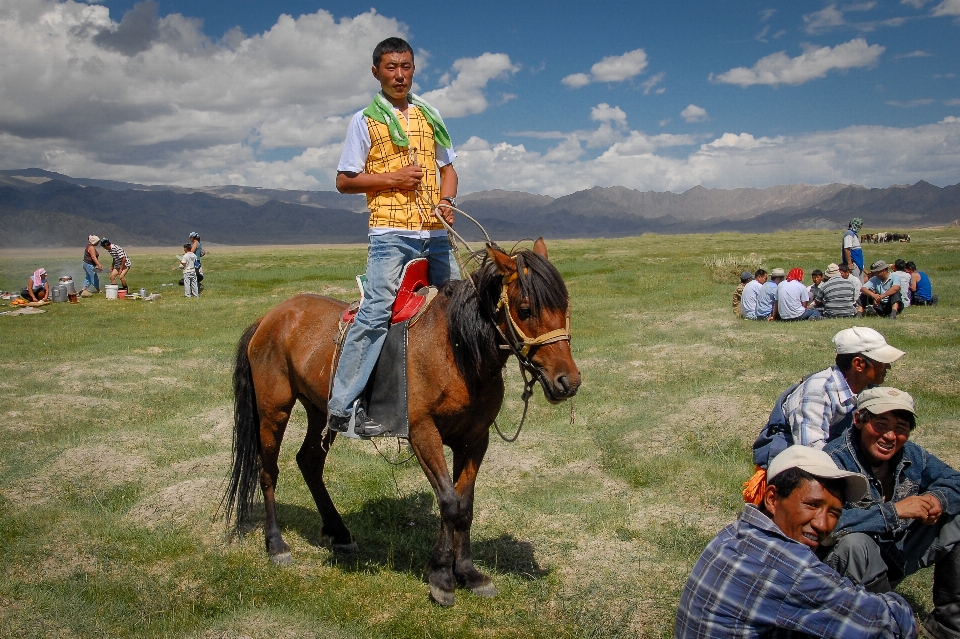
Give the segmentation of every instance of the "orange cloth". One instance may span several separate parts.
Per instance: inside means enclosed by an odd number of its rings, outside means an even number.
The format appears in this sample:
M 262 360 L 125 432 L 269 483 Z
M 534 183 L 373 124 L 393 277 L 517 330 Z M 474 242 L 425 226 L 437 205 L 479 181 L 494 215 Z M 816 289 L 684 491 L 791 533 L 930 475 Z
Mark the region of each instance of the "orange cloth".
M 758 506 L 762 503 L 763 497 L 766 487 L 766 470 L 756 465 L 754 475 L 747 481 L 743 483 L 744 488 L 742 492 L 745 503 L 749 503 Z

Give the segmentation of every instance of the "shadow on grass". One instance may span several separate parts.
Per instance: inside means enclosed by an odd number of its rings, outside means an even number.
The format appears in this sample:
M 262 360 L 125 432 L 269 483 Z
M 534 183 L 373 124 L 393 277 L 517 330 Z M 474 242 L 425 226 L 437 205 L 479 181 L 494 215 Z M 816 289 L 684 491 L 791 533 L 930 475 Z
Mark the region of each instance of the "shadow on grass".
M 438 538 L 441 520 L 434 510 L 434 494 L 422 491 L 400 497 L 380 497 L 364 502 L 358 510 L 341 514 L 359 548 L 359 552 L 352 554 L 332 554 L 327 563 L 348 572 L 376 572 L 387 570 L 406 573 L 421 577 Z M 519 540 L 508 533 L 494 538 L 482 539 L 472 538 L 471 549 L 474 561 L 480 570 L 512 575 L 528 580 L 542 579 L 551 572 L 539 565 L 535 557 L 534 548 L 530 542 Z M 302 506 L 277 503 L 277 514 L 283 533 L 295 532 L 316 546 L 329 545 L 329 539 L 321 537 L 321 520 L 317 511 Z

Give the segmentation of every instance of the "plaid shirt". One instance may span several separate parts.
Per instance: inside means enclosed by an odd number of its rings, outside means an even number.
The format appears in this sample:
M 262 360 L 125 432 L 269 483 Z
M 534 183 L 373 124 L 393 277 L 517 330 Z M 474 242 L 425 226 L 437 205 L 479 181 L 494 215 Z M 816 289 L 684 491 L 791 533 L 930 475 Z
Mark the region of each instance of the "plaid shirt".
M 836 366 L 831 367 L 810 376 L 792 393 L 783 402 L 782 409 L 792 433 L 793 443 L 820 449 L 838 432 L 831 434 L 831 427 L 837 425 L 845 417 L 856 409 L 856 396 L 851 390 L 844 376 Z
M 744 637 L 827 637 L 850 639 L 916 637 L 916 626 L 911 607 L 896 593 L 871 594 L 822 563 L 808 547 L 785 536 L 772 520 L 751 505 L 747 505 L 739 519 L 722 530 L 700 556 L 683 590 L 675 627 L 676 639 L 698 639 Z

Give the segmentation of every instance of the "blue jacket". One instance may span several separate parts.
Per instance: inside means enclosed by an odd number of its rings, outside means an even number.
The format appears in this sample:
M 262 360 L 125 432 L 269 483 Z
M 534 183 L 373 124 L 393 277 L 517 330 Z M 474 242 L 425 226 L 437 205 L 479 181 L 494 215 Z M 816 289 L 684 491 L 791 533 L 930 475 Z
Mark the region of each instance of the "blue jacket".
M 940 501 L 944 518 L 960 514 L 960 473 L 918 445 L 908 441 L 891 463 L 895 464 L 893 496 L 889 502 L 883 500 L 881 483 L 869 472 L 869 465 L 864 462 L 856 441 L 857 428 L 849 428 L 843 436 L 828 443 L 825 449 L 841 469 L 861 473 L 868 478 L 870 487 L 869 494 L 856 504 L 846 503 L 833 535 L 837 539 L 849 533 L 858 532 L 868 534 L 883 546 L 884 551 L 902 570 L 904 566 L 903 539 L 908 527 L 914 523 L 914 519 L 900 519 L 893 504 L 909 496 L 930 493 Z

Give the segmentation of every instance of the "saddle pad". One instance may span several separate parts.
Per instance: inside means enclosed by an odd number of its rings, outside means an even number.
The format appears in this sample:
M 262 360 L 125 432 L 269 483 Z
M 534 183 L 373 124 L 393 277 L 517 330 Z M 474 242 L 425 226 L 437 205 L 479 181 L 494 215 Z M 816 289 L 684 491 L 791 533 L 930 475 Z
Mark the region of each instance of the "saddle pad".
M 407 438 L 409 434 L 409 423 L 407 381 L 407 346 L 409 322 L 401 322 L 390 327 L 376 365 L 363 395 L 363 401 L 368 417 L 388 428 L 380 437 L 392 437 Z M 354 432 L 352 419 L 348 431 L 341 435 L 350 438 L 362 438 Z

